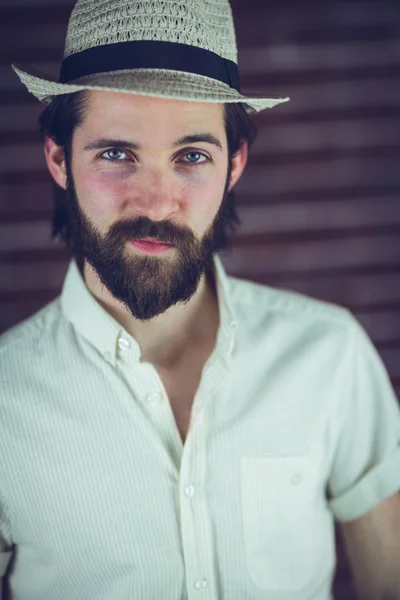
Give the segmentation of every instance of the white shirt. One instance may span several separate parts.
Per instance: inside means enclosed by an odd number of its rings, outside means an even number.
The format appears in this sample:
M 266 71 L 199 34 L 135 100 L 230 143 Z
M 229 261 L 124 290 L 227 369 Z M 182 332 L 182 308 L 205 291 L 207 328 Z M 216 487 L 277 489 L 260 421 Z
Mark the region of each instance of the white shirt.
M 400 488 L 400 409 L 382 363 L 366 333 L 346 309 L 300 295 L 228 276 L 218 255 L 214 262 L 220 317 L 217 342 L 203 372 L 193 406 L 191 424 L 183 446 L 163 384 L 153 365 L 141 361 L 141 350 L 134 338 L 108 314 L 90 293 L 73 259 L 69 265 L 61 295 L 28 319 L 0 335 L 0 551 L 0 577 L 10 561 L 9 580 L 13 600 L 302 600 L 331 600 L 336 557 L 334 542 L 334 519 L 343 522 L 357 519 Z

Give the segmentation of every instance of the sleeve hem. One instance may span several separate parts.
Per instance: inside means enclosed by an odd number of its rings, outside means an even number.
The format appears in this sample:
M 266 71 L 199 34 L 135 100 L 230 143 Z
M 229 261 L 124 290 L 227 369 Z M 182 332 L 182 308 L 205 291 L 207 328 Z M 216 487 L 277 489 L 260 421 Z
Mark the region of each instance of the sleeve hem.
M 369 511 L 381 502 L 400 490 L 400 446 L 389 458 L 369 472 L 352 488 L 338 497 L 333 499 L 328 502 L 330 508 L 333 513 L 336 520 L 340 522 L 345 522 L 354 520 L 360 517 Z

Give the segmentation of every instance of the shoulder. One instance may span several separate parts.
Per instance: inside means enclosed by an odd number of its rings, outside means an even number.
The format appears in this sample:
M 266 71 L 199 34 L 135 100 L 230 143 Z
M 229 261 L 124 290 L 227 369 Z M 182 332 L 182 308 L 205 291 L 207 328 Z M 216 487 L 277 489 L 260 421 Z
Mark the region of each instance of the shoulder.
M 346 327 L 354 321 L 354 317 L 346 307 L 296 292 L 229 276 L 230 288 L 234 303 L 253 308 L 253 310 L 265 313 L 274 313 L 284 318 L 290 319 L 317 320 Z

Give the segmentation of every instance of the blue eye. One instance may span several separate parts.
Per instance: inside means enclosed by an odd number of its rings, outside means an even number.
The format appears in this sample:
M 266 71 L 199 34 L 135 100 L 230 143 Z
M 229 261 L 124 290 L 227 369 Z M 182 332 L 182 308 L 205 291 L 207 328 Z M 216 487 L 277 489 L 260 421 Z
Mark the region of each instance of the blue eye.
M 202 157 L 206 160 L 199 161 L 199 160 L 192 161 L 192 160 L 187 161 L 183 161 L 193 164 L 202 164 L 208 161 L 209 160 L 208 157 L 203 154 L 203 153 L 195 151 L 194 151 L 187 153 L 183 156 L 187 157 L 190 156 L 195 156 Z
M 124 154 L 126 158 L 126 156 L 127 156 L 125 152 L 117 148 L 113 148 L 106 150 L 101 156 L 103 157 L 108 154 L 114 153 Z M 116 162 L 120 160 L 119 158 L 114 155 L 114 157 L 105 158 L 110 162 Z

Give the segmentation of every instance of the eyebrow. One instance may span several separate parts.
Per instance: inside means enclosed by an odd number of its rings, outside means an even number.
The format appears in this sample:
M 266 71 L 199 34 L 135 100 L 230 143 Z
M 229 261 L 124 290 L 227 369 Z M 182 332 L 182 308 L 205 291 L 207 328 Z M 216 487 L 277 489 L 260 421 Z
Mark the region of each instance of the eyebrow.
M 140 150 L 141 148 L 140 144 L 119 139 L 115 139 L 101 138 L 87 144 L 84 148 L 84 150 L 90 150 L 101 149 L 107 147 L 122 147 L 133 150 Z M 205 142 L 216 146 L 221 150 L 223 150 L 220 140 L 210 133 L 194 133 L 196 134 L 187 135 L 180 138 L 173 143 L 174 148 L 182 145 L 199 142 Z

